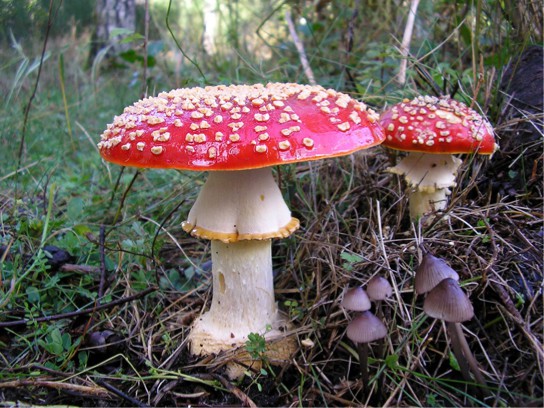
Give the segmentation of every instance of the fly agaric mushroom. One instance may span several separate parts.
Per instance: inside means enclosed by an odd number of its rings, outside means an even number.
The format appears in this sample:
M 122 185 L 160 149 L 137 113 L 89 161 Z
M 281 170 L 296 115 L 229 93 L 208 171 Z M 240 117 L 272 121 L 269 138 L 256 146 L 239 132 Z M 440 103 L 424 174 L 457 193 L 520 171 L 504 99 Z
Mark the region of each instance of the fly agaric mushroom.
M 393 173 L 404 176 L 409 186 L 415 189 L 409 200 L 410 214 L 412 218 L 417 218 L 428 212 L 445 209 L 447 204 L 447 196 L 451 193 L 450 188 L 455 186 L 456 173 L 462 161 L 453 154 L 478 154 L 491 155 L 497 150 L 492 127 L 482 116 L 462 103 L 447 97 L 420 96 L 410 101 L 406 99 L 383 113 L 380 120 L 386 134 L 386 139 L 383 143 L 385 147 L 409 153 L 396 165 L 388 170 Z
M 300 222 L 292 216 L 273 177 L 271 166 L 346 155 L 381 143 L 384 137 L 377 115 L 363 104 L 342 93 L 317 86 L 273 83 L 266 85 L 217 86 L 201 88 L 178 89 L 141 100 L 129 107 L 108 126 L 97 146 L 105 159 L 124 166 L 209 171 L 209 176 L 182 228 L 193 236 L 211 240 L 213 287 L 213 298 L 210 310 L 195 320 L 190 335 L 191 351 L 196 355 L 216 353 L 244 344 L 251 332 L 265 334 L 269 338 L 280 335 L 280 328 L 284 323 L 278 312 L 274 298 L 271 252 L 271 239 L 290 236 L 298 227 Z

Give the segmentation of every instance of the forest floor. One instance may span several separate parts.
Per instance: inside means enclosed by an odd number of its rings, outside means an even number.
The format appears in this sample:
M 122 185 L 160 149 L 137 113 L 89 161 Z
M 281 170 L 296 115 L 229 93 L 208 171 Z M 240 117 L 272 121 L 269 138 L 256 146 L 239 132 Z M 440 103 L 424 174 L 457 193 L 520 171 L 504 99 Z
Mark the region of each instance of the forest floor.
M 528 72 L 542 79 L 542 47 L 528 49 L 527 60 L 541 66 L 511 74 L 506 91 L 519 91 L 516 101 L 504 98 L 493 121 L 501 149 L 491 157 L 465 156 L 446 211 L 411 222 L 408 212 L 409 191 L 401 178 L 386 171 L 398 158 L 381 146 L 351 156 L 279 167 L 274 172 L 288 205 L 302 225 L 290 238 L 273 241 L 276 301 L 292 325 L 284 334 L 296 345 L 289 360 L 281 363 L 268 356 L 259 335 L 239 349 L 211 356 L 195 357 L 188 352 L 187 336 L 195 318 L 210 306 L 211 292 L 209 242 L 190 237 L 180 228 L 205 178 L 201 173 L 123 168 L 102 161 L 95 146 L 107 122 L 140 96 L 140 90 L 115 70 L 103 73 L 91 86 L 75 80 L 70 94 L 58 87 L 59 76 L 50 74 L 40 85 L 27 121 L 27 140 L 19 141 L 27 98 L 17 99 L 17 92 L 32 96 L 32 88 L 26 85 L 10 94 L 2 108 L 0 135 L 0 184 L 0 406 L 60 405 L 79 406 L 346 406 L 375 405 L 410 406 L 543 406 L 544 361 L 543 338 L 544 201 L 542 91 L 526 86 Z M 414 293 L 414 272 L 425 250 L 446 261 L 460 276 L 460 284 L 474 306 L 475 318 L 463 323 L 463 330 L 487 385 L 465 380 L 451 349 L 445 324 L 424 314 L 422 297 Z M 346 289 L 365 285 L 374 275 L 385 277 L 393 285 L 393 295 L 381 305 L 389 337 L 371 348 L 369 363 L 370 381 L 363 386 L 356 346 L 345 336 L 351 316 L 339 305 Z M 239 380 L 229 380 L 226 367 L 252 351 L 257 353 Z M 2 89 L 10 89 L 10 81 L 2 77 Z

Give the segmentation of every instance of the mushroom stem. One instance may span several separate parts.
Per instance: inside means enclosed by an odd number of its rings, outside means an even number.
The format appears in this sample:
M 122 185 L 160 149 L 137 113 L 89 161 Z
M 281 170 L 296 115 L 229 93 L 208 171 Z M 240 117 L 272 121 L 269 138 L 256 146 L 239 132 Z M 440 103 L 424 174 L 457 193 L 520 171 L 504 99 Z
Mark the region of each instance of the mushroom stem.
M 266 333 L 268 337 L 279 333 L 277 329 L 281 323 L 278 317 L 278 312 L 274 298 L 271 250 L 271 240 L 253 241 L 242 241 L 231 243 L 225 243 L 216 240 L 211 242 L 213 283 L 213 297 L 210 310 L 195 321 L 189 337 L 191 342 L 191 349 L 194 354 L 206 354 L 218 352 L 246 342 L 248 334 L 253 332 L 262 334 Z M 267 325 L 272 329 L 267 332 Z
M 293 218 L 274 179 L 270 167 L 252 170 L 211 172 L 185 222 L 182 227 L 193 235 L 211 240 L 213 284 L 213 296 L 210 310 L 195 321 L 189 337 L 193 354 L 206 354 L 217 353 L 245 343 L 250 333 L 258 333 L 270 338 L 280 334 L 277 329 L 281 325 L 274 298 L 271 247 L 271 238 L 287 236 L 298 227 L 298 220 Z
M 389 169 L 389 172 L 400 175 L 404 175 L 406 181 L 411 187 L 415 188 L 415 192 L 410 195 L 410 217 L 415 218 L 421 217 L 424 214 L 436 210 L 441 210 L 447 207 L 447 197 L 450 193 L 449 187 L 452 187 L 456 185 L 455 181 L 458 169 L 461 164 L 461 160 L 450 154 L 429 154 L 418 152 L 411 152 L 395 166 Z
M 362 392 L 364 397 L 366 397 L 367 390 L 367 386 L 369 381 L 368 366 L 368 357 L 369 347 L 368 343 L 357 343 L 357 348 L 359 356 L 359 360 L 361 373 L 362 385 Z
M 464 378 L 468 381 L 472 381 L 469 371 L 469 366 L 476 380 L 482 387 L 482 394 L 487 384 L 481 372 L 477 362 L 470 349 L 463 332 L 462 329 L 461 323 L 455 322 L 447 322 L 447 327 L 450 337 L 453 350 Z
M 446 323 L 450 338 L 452 349 L 455 356 L 459 365 L 460 370 L 462 374 L 466 381 L 471 382 L 472 380 L 470 375 L 469 368 L 467 361 L 464 355 L 458 333 L 457 332 L 456 327 L 458 323 L 448 322 Z
M 416 190 L 412 192 L 409 201 L 409 212 L 412 219 L 420 218 L 423 215 L 431 212 L 444 210 L 447 206 L 448 202 L 448 197 L 451 193 L 449 189 L 444 188 L 442 189 L 437 189 L 432 192 Z
M 379 359 L 383 359 L 384 358 L 385 350 L 385 345 L 383 337 L 382 339 L 377 339 L 377 345 L 375 349 L 375 354 Z M 382 306 L 382 301 L 380 300 L 375 301 L 376 307 L 376 315 L 380 320 L 385 321 L 385 317 Z

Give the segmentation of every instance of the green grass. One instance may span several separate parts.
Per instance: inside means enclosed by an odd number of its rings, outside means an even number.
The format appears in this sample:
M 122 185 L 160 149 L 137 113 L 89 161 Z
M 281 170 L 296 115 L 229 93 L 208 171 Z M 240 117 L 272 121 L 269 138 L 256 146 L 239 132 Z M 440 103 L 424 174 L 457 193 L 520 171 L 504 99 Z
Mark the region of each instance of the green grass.
M 117 405 L 230 405 L 253 402 L 259 405 L 327 406 L 373 404 L 428 406 L 536 405 L 542 403 L 542 184 L 528 181 L 512 193 L 504 192 L 492 160 L 476 158 L 464 167 L 445 222 L 412 228 L 408 219 L 405 188 L 401 180 L 385 172 L 392 159 L 384 149 L 323 162 L 284 167 L 276 171 L 286 200 L 303 227 L 290 238 L 273 242 L 277 301 L 294 325 L 293 334 L 298 346 L 289 366 L 264 366 L 235 383 L 225 379 L 224 368 L 230 354 L 198 359 L 189 355 L 185 340 L 192 320 L 209 301 L 211 280 L 206 268 L 210 244 L 187 236 L 180 227 L 205 178 L 200 173 L 122 168 L 102 161 L 95 146 L 102 131 L 122 109 L 140 98 L 144 87 L 139 63 L 120 69 L 86 66 L 87 36 L 81 35 L 75 43 L 60 35 L 49 39 L 48 51 L 28 117 L 24 142 L 21 146 L 24 116 L 36 82 L 42 42 L 29 40 L 1 51 L 0 90 L 7 97 L 0 106 L 0 244 L 3 250 L 0 266 L 0 400 L 32 404 Z M 427 73 L 439 87 L 458 88 L 458 98 L 486 110 L 493 124 L 501 122 L 500 76 L 505 62 L 536 38 L 517 38 L 494 1 L 482 1 L 469 8 L 444 2 L 422 2 L 417 21 L 425 36 L 414 35 L 411 60 Z M 353 6 L 320 17 L 308 6 L 294 10 L 309 23 L 298 26 L 318 83 L 352 93 L 380 109 L 405 97 L 431 92 L 431 85 L 421 82 L 413 64 L 409 64 L 409 83 L 401 87 L 393 81 L 398 65 L 397 39 L 402 37 L 403 19 L 387 8 L 397 3 L 385 1 L 382 8 L 370 3 L 355 19 L 357 41 L 348 55 L 343 42 Z M 235 18 L 244 21 L 215 57 L 207 59 L 188 36 L 182 44 L 211 83 L 285 81 L 306 82 L 290 37 L 281 30 L 282 14 L 261 3 L 249 17 L 239 10 Z M 480 400 L 455 368 L 442 324 L 423 315 L 422 300 L 413 294 L 413 276 L 422 242 L 458 271 L 478 315 L 464 326 L 472 349 L 483 369 L 493 397 Z M 357 352 L 344 333 L 349 317 L 338 305 L 347 286 L 363 285 L 376 273 L 388 278 L 396 290 L 383 309 L 390 335 L 384 356 L 371 356 L 371 399 L 362 401 Z M 202 83 L 197 68 L 186 62 L 173 70 L 179 53 L 168 34 L 158 29 L 165 47 L 148 73 L 149 93 Z M 45 246 L 63 248 L 73 256 L 70 268 L 52 269 Z M 250 349 L 261 354 L 260 337 L 255 337 Z M 259 28 L 269 45 L 249 35 Z M 535 162 L 537 178 L 542 176 L 542 160 Z M 154 20 L 164 19 L 159 9 L 153 9 Z M 497 131 L 503 137 L 510 128 L 505 125 Z M 93 313 L 69 314 L 95 308 Z M 539 127 L 542 116 L 531 119 Z M 483 15 L 475 18 L 479 6 Z

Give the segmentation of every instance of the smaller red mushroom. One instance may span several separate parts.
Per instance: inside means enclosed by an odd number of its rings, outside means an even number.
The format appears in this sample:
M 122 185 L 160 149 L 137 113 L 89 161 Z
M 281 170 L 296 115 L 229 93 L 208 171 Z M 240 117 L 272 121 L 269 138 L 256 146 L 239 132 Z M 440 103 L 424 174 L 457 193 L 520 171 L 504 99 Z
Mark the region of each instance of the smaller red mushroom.
M 450 188 L 455 186 L 456 173 L 462 161 L 453 154 L 476 154 L 492 155 L 497 149 L 492 128 L 488 121 L 475 111 L 462 103 L 447 97 L 420 96 L 410 101 L 406 99 L 383 113 L 380 120 L 386 135 L 383 145 L 392 149 L 408 152 L 408 155 L 388 171 L 404 176 L 408 184 L 415 189 L 410 198 L 410 214 L 412 218 L 417 218 L 428 212 L 446 209 L 447 197 L 451 193 Z

